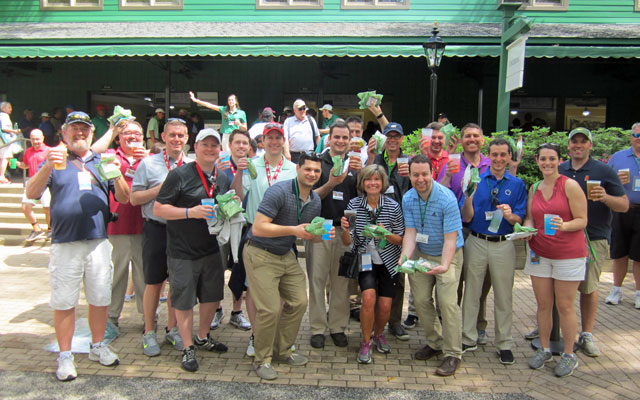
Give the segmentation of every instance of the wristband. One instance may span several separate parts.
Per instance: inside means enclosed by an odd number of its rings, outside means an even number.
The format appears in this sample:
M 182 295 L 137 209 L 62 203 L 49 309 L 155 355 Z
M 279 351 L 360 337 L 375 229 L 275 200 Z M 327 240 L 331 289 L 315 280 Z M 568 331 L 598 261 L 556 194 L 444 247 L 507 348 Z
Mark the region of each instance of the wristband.
M 185 207 L 186 219 L 189 219 L 188 210 L 190 209 L 186 208 Z
M 385 114 L 381 112 L 380 114 L 376 116 L 376 119 L 379 119 L 383 117 L 384 115 Z

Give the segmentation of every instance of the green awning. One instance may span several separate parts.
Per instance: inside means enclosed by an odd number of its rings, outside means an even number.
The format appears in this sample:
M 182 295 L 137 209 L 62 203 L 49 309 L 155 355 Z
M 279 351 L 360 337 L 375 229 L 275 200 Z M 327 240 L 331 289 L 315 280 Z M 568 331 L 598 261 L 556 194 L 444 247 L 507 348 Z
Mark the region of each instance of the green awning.
M 308 44 L 268 45 L 240 44 L 234 45 L 197 44 L 193 45 L 182 45 L 138 44 L 136 45 L 90 45 L 0 46 L 0 58 L 62 58 L 85 57 L 124 57 L 157 56 L 173 57 L 178 56 L 195 57 L 218 56 L 243 57 L 369 57 L 424 57 L 424 49 L 419 45 L 330 45 Z M 640 47 L 623 46 L 557 46 L 527 45 L 526 50 L 526 57 L 547 58 L 640 58 Z M 448 45 L 445 50 L 445 57 L 499 57 L 499 45 Z

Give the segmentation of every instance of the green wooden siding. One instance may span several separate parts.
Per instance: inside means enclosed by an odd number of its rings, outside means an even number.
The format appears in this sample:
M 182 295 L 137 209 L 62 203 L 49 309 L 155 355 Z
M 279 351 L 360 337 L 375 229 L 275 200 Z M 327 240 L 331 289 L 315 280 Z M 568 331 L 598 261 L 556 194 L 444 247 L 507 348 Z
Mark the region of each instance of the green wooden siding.
M 339 0 L 325 0 L 323 10 L 280 10 L 255 10 L 255 0 L 184 0 L 184 10 L 118 10 L 118 0 L 104 0 L 103 11 L 40 11 L 40 0 L 4 0 L 0 9 L 0 21 L 7 23 L 67 22 L 135 22 L 141 20 L 141 15 L 147 22 L 178 21 L 255 22 L 426 22 L 434 20 L 451 23 L 495 23 L 500 22 L 501 13 L 496 10 L 497 0 L 411 0 L 409 10 L 341 10 Z M 551 11 L 528 11 L 523 12 L 537 23 L 622 23 L 627 24 L 640 23 L 640 12 L 634 11 L 634 0 L 569 0 L 569 10 L 565 12 Z

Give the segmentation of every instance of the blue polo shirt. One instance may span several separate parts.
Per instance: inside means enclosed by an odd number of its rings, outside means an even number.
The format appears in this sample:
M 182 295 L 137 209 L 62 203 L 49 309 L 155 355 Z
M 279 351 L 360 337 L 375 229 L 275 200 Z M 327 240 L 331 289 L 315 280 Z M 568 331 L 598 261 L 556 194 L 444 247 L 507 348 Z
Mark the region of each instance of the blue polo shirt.
M 507 204 L 511 207 L 512 213 L 519 216 L 524 220 L 526 214 L 527 200 L 527 192 L 526 187 L 523 181 L 505 171 L 503 178 L 499 182 L 488 169 L 485 173 L 480 174 L 481 182 L 479 182 L 473 200 L 474 217 L 469 224 L 469 229 L 474 232 L 489 235 L 505 235 L 513 232 L 513 226 L 505 219 L 503 219 L 497 232 L 495 233 L 488 230 L 491 220 L 487 220 L 484 212 L 491 211 L 495 211 L 498 204 Z M 461 209 L 467 196 L 463 194 L 459 204 Z M 496 193 L 497 202 L 492 203 L 492 198 L 491 193 L 495 191 Z
M 636 204 L 640 204 L 640 191 L 634 191 L 633 188 L 634 178 L 640 178 L 639 164 L 640 160 L 636 157 L 631 148 L 629 148 L 615 153 L 610 159 L 608 163 L 616 172 L 622 169 L 629 168 L 631 181 L 623 186 L 630 202 Z
M 425 203 L 419 196 L 417 192 L 414 188 L 410 189 L 402 198 L 402 207 L 405 223 L 405 228 L 412 228 L 416 229 L 418 233 L 428 235 L 428 244 L 417 243 L 419 250 L 423 253 L 433 256 L 441 256 L 444 242 L 444 234 L 453 232 L 457 232 L 456 247 L 459 248 L 463 246 L 464 242 L 462 234 L 462 228 L 461 217 L 456 198 L 452 191 L 438 183 L 434 181 L 432 183 L 433 187 L 427 202 L 425 211 Z M 421 209 L 424 216 L 424 224 L 422 224 Z
M 109 207 L 108 192 L 114 192 L 113 181 L 101 182 L 96 167 L 100 160 L 100 154 L 93 153 L 87 160 L 81 160 L 70 152 L 65 170 L 52 170 L 47 182 L 51 195 L 51 223 L 53 234 L 52 243 L 63 243 L 84 240 L 100 239 L 107 238 L 107 225 L 109 221 Z M 78 176 L 84 165 L 85 169 L 91 172 L 91 190 L 80 190 Z

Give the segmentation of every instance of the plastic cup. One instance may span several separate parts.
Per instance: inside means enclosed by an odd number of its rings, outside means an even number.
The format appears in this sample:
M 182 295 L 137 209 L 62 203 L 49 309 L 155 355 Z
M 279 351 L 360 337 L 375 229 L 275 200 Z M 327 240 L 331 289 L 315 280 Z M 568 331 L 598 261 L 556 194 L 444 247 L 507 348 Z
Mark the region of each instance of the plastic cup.
M 215 199 L 211 198 L 204 198 L 206 199 L 201 199 L 201 203 L 202 205 L 206 205 L 215 206 Z M 216 218 L 215 211 L 214 211 L 212 215 L 213 216 L 207 216 L 207 219 L 212 220 Z
M 347 218 L 349 225 L 349 230 L 351 231 L 355 229 L 357 215 L 357 211 L 355 210 L 345 210 L 343 215 Z
M 223 151 L 219 153 L 220 162 L 229 162 L 230 160 L 230 153 L 225 151 Z
M 556 228 L 551 225 L 551 220 L 557 217 L 559 217 L 559 215 L 553 214 L 544 214 L 544 231 L 546 235 L 552 235 L 552 236 L 556 234 Z
M 452 169 L 452 173 L 456 173 L 460 171 L 460 167 L 461 155 L 459 154 L 450 154 L 449 157 L 449 159 L 455 167 L 456 168 Z
M 499 231 L 500 225 L 503 219 L 504 215 L 504 214 L 502 209 L 498 209 L 493 212 L 493 215 L 489 226 L 488 229 L 489 232 L 496 233 Z
M 619 175 L 624 176 L 626 181 L 630 181 L 630 170 L 629 168 L 626 168 L 618 170 Z
M 333 221 L 329 220 L 330 221 L 325 221 L 325 223 L 323 225 L 324 229 L 328 231 L 330 231 L 333 226 Z M 322 240 L 331 240 L 330 238 L 330 234 L 328 233 L 323 235 L 322 236 Z
M 601 185 L 601 181 L 599 180 L 587 180 L 587 196 L 588 200 L 596 200 L 591 195 L 592 188 L 593 189 L 600 186 Z
M 10 169 L 16 169 L 17 167 L 17 159 L 15 158 L 10 158 L 9 163 Z
M 422 131 L 422 138 L 425 138 L 426 140 L 424 147 L 430 147 L 432 139 L 433 131 L 432 129 L 428 128 L 423 128 Z
M 65 170 L 67 166 L 67 153 L 66 148 L 62 147 L 64 148 L 59 149 L 62 151 L 63 159 L 64 160 L 59 163 L 55 163 L 53 167 L 57 170 Z

